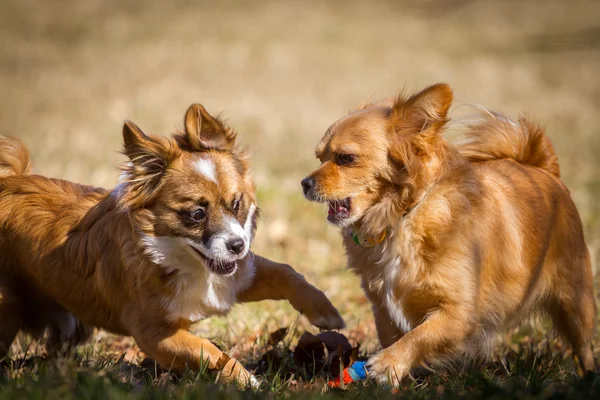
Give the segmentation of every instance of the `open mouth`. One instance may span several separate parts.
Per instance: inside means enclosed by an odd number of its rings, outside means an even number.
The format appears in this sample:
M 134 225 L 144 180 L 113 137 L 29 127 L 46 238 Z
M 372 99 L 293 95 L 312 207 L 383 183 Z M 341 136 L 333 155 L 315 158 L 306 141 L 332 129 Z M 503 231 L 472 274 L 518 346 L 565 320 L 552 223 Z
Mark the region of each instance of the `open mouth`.
M 189 246 L 205 261 L 206 266 L 214 273 L 220 275 L 230 275 L 236 270 L 237 266 L 237 262 L 229 262 L 217 260 L 212 259 L 207 257 L 197 249 L 193 246 Z
M 328 201 L 329 208 L 327 220 L 332 223 L 337 223 L 342 221 L 350 216 L 351 206 L 351 199 L 352 198 L 348 197 L 342 200 L 332 200 Z

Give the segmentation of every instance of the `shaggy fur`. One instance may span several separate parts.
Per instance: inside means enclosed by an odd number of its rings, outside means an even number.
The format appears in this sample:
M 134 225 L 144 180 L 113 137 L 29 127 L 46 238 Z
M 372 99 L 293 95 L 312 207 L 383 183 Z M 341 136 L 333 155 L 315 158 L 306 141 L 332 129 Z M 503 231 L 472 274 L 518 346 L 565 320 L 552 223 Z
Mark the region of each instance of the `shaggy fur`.
M 568 191 L 560 180 L 558 162 L 550 141 L 539 126 L 525 119 L 513 121 L 499 114 L 485 112 L 473 122 L 461 144 L 453 145 L 442 138 L 453 93 L 446 84 L 436 84 L 415 95 L 363 105 L 331 126 L 315 150 L 322 165 L 303 181 L 304 193 L 310 200 L 329 202 L 329 221 L 342 228 L 349 269 L 361 277 L 363 288 L 372 304 L 379 338 L 384 349 L 369 360 L 370 374 L 377 379 L 397 384 L 415 367 L 423 363 L 433 363 L 479 348 L 485 338 L 501 330 L 513 327 L 537 309 L 548 311 L 556 328 L 572 345 L 575 354 L 585 369 L 595 369 L 590 344 L 597 323 L 590 259 L 583 235 L 580 218 Z M 371 247 L 360 246 L 349 236 L 358 233 L 367 237 L 386 237 L 383 241 Z
M 200 105 L 192 105 L 185 116 L 185 131 L 170 138 L 147 136 L 134 123 L 126 122 L 123 130 L 124 152 L 128 156 L 121 183 L 112 191 L 29 174 L 29 156 L 21 142 L 15 139 L 0 138 L 0 358 L 4 357 L 18 332 L 23 331 L 39 336 L 46 331 L 50 332 L 49 351 L 54 351 L 65 344 L 75 344 L 88 337 L 92 326 L 133 337 L 144 351 L 166 369 L 182 372 L 187 368 L 197 369 L 203 364 L 222 371 L 221 377 L 246 383 L 255 379 L 235 360 L 227 357 L 207 339 L 196 337 L 189 330 L 191 323 L 213 315 L 226 313 L 234 303 L 267 299 L 286 299 L 315 325 L 331 329 L 343 327 L 343 319 L 322 292 L 309 284 L 288 265 L 277 264 L 249 252 L 258 214 L 254 186 L 249 172 L 247 156 L 235 145 L 235 132 L 213 117 Z

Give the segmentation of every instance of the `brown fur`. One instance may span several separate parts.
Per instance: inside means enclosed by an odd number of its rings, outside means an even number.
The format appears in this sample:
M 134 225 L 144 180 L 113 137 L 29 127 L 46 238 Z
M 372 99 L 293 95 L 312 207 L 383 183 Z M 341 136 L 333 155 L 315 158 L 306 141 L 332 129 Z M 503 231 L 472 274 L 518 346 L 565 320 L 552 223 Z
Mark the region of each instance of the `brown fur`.
M 129 158 L 121 183 L 112 191 L 34 175 L 27 175 L 29 154 L 17 139 L 0 139 L 0 243 L 0 358 L 6 355 L 10 345 L 19 331 L 30 332 L 38 336 L 50 329 L 52 345 L 75 344 L 89 335 L 89 327 L 98 327 L 120 334 L 133 336 L 143 350 L 165 368 L 180 372 L 187 368 L 198 369 L 204 362 L 211 368 L 222 368 L 222 377 L 247 383 L 254 378 L 233 358 L 223 366 L 222 352 L 208 340 L 194 336 L 189 330 L 191 323 L 214 314 L 224 314 L 236 301 L 256 301 L 266 299 L 287 299 L 314 324 L 324 328 L 342 328 L 343 322 L 337 311 L 321 291 L 309 284 L 289 266 L 272 262 L 247 251 L 256 226 L 256 198 L 246 155 L 235 144 L 235 132 L 213 117 L 200 105 L 192 105 L 185 116 L 186 131 L 170 139 L 145 135 L 134 123 L 127 122 L 123 130 L 124 152 Z M 191 244 L 200 249 L 208 248 L 231 228 L 247 241 L 243 253 L 233 262 L 219 260 L 211 264 Z M 190 217 L 199 206 L 206 215 L 197 221 Z M 221 270 L 227 265 L 235 265 L 234 272 Z
M 559 179 L 558 161 L 550 142 L 539 126 L 524 119 L 514 122 L 501 115 L 486 112 L 471 125 L 464 141 L 455 147 L 442 137 L 453 93 L 447 85 L 438 83 L 413 96 L 364 105 L 337 121 L 327 132 L 316 150 L 322 165 L 307 178 L 312 184 L 303 183 L 308 199 L 319 201 L 338 201 L 351 198 L 349 216 L 335 223 L 342 227 L 349 268 L 361 277 L 364 290 L 372 303 L 379 338 L 384 349 L 369 360 L 372 376 L 397 385 L 413 368 L 425 362 L 435 363 L 451 356 L 479 349 L 483 339 L 500 330 L 515 326 L 537 308 L 549 312 L 557 330 L 569 340 L 582 366 L 587 370 L 595 369 L 590 343 L 596 324 L 596 315 L 590 259 L 583 235 L 580 218 L 567 189 Z M 357 245 L 350 236 L 350 231 L 369 235 L 388 233 L 384 241 L 372 247 Z M 340 154 L 351 154 L 355 160 L 349 164 L 339 163 Z

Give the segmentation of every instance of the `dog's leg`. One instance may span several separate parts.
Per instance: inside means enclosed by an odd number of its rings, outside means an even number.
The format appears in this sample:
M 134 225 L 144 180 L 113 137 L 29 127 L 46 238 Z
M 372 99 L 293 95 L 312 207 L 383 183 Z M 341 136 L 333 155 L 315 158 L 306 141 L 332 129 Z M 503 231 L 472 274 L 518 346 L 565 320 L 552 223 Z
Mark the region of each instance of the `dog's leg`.
M 398 386 L 403 378 L 407 376 L 411 370 L 424 361 L 433 361 L 457 351 L 469 333 L 470 325 L 464 317 L 465 313 L 460 313 L 453 307 L 447 307 L 443 309 L 439 309 L 430 314 L 424 322 L 407 333 L 403 337 L 387 348 L 381 351 L 369 360 L 368 365 L 370 376 L 382 383 L 387 383 Z
M 594 281 L 592 273 L 590 257 L 586 247 L 575 244 L 570 246 L 565 245 L 560 248 L 562 252 L 556 267 L 559 275 L 554 279 L 555 291 L 550 300 L 546 305 L 546 309 L 552 318 L 554 326 L 558 333 L 570 342 L 573 349 L 573 353 L 578 359 L 580 366 L 585 370 L 595 371 L 595 365 L 591 348 L 591 343 L 596 327 L 597 310 L 594 295 Z
M 367 281 L 363 279 L 362 284 L 363 289 L 372 306 L 378 338 L 382 347 L 385 348 L 389 347 L 403 336 L 402 332 L 391 318 L 388 310 L 380 296 L 377 292 L 368 289 L 368 285 Z
M 67 356 L 78 345 L 87 341 L 93 336 L 94 328 L 86 325 L 79 321 L 70 313 L 65 310 L 55 311 L 55 313 L 52 318 L 52 322 L 49 326 L 48 337 L 46 343 L 46 348 L 49 356 Z
M 322 291 L 309 284 L 306 280 L 289 265 L 276 263 L 256 255 L 255 261 L 256 274 L 252 285 L 247 289 L 238 295 L 238 301 L 243 302 L 249 302 L 265 300 L 288 300 L 294 308 L 305 315 L 313 325 L 325 329 L 340 329 L 344 327 L 344 322 L 339 313 Z
M 595 371 L 595 365 L 591 348 L 591 342 L 595 327 L 596 309 L 593 294 L 582 293 L 575 299 L 571 298 L 567 299 L 556 300 L 549 305 L 547 309 L 553 321 L 554 326 L 558 333 L 570 342 L 580 365 L 584 370 Z
M 377 305 L 373 304 L 373 310 L 378 337 L 382 347 L 387 348 L 399 340 L 403 335 L 403 334 L 390 317 L 388 310 L 382 305 Z
M 240 362 L 227 356 L 207 339 L 197 337 L 183 327 L 178 328 L 150 325 L 144 322 L 136 328 L 137 333 L 133 335 L 141 349 L 160 365 L 164 369 L 182 373 L 188 369 L 198 371 L 205 367 L 210 370 L 220 370 L 219 378 L 229 382 L 236 381 L 243 386 L 259 384 L 255 377 L 242 366 Z
M 4 358 L 8 353 L 9 349 L 17 334 L 22 327 L 22 302 L 7 286 L 0 283 L 0 359 Z

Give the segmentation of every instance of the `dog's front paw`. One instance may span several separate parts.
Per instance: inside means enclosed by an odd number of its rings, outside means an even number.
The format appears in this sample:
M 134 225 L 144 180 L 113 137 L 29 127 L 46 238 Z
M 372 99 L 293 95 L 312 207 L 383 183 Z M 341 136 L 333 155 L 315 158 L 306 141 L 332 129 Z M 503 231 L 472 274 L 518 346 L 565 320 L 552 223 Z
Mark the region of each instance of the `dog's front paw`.
M 318 290 L 311 296 L 306 296 L 307 303 L 302 307 L 301 312 L 307 317 L 311 324 L 319 328 L 328 330 L 337 329 L 341 329 L 345 327 L 344 321 L 337 309 L 333 305 L 325 295 L 325 294 Z
M 369 359 L 367 366 L 369 377 L 381 384 L 386 384 L 395 387 L 399 387 L 402 379 L 408 375 L 411 368 L 404 364 L 404 363 L 392 346 L 381 351 Z
M 319 328 L 326 330 L 337 330 L 345 328 L 345 323 L 343 319 L 339 313 L 334 307 L 327 315 L 323 314 L 313 319 L 309 318 L 310 323 Z
M 218 379 L 230 383 L 237 383 L 241 387 L 250 387 L 254 389 L 258 388 L 260 385 L 260 381 L 250 372 L 244 368 L 240 362 L 235 359 L 231 358 L 230 359 L 220 372 Z

